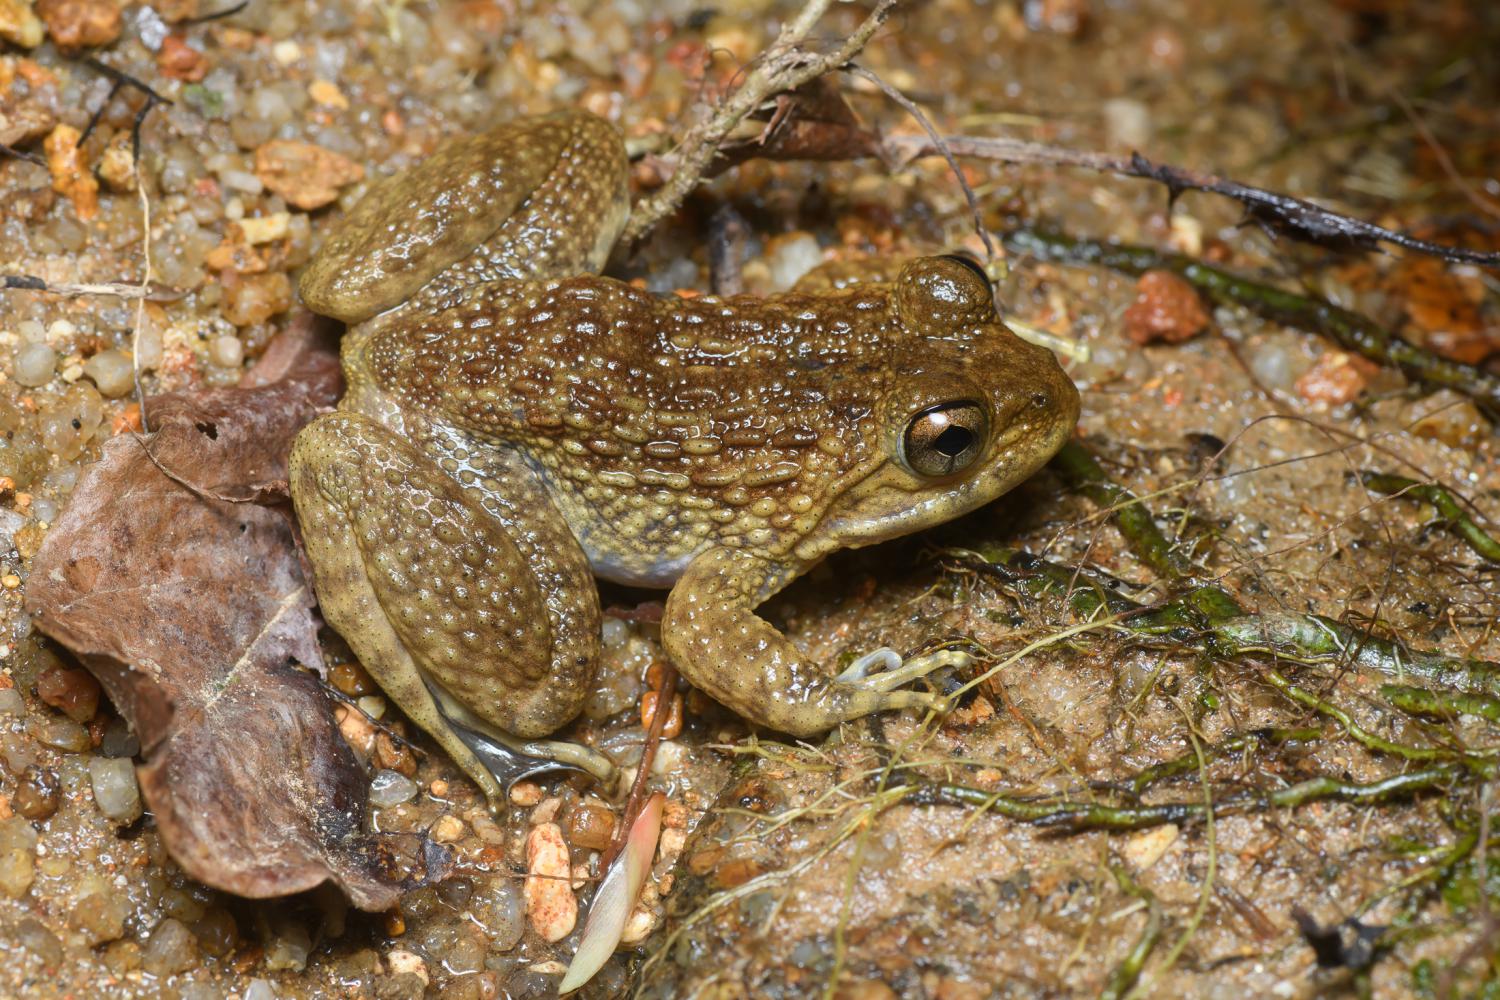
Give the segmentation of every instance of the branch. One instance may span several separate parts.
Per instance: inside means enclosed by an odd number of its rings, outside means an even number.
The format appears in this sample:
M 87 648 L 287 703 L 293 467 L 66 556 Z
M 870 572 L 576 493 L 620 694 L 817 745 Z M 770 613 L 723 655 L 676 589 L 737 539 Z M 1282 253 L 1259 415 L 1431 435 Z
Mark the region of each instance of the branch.
M 663 159 L 675 169 L 664 186 L 636 205 L 621 238 L 627 244 L 638 239 L 653 226 L 676 211 L 710 167 L 719 147 L 732 131 L 772 96 L 794 90 L 850 62 L 884 23 L 897 0 L 880 0 L 859 27 L 833 51 L 820 55 L 802 48 L 803 41 L 833 0 L 810 0 L 794 20 L 785 25 L 777 39 L 760 57 L 739 88 L 725 98 L 713 113 L 689 130 L 671 154 Z
M 1241 203 L 1250 219 L 1276 233 L 1335 250 L 1374 250 L 1383 242 L 1450 261 L 1500 268 L 1500 253 L 1448 247 L 1416 238 L 1321 207 L 1309 201 L 1247 185 L 1233 180 L 1152 161 L 1138 153 L 1123 156 L 1091 151 L 1079 151 L 1015 139 L 960 136 L 943 137 L 940 144 L 925 136 L 890 136 L 885 141 L 886 148 L 896 162 L 906 162 L 921 156 L 941 154 L 943 145 L 955 155 L 1005 162 L 1075 167 L 1156 181 L 1166 186 L 1173 201 L 1185 190 L 1200 190 L 1225 196 Z

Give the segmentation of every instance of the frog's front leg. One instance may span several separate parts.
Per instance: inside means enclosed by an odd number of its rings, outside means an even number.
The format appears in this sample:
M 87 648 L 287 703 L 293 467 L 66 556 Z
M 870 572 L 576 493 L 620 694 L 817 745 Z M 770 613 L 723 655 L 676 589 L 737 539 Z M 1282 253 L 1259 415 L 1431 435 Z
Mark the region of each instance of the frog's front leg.
M 392 700 L 440 744 L 498 807 L 505 799 L 503 788 L 449 722 L 487 730 L 496 738 L 545 736 L 575 716 L 592 687 L 597 661 L 598 603 L 585 558 L 555 509 L 541 495 L 511 498 L 525 508 L 524 523 L 508 524 L 501 509 L 487 510 L 484 494 L 464 489 L 421 452 L 381 424 L 359 414 L 340 411 L 319 418 L 298 434 L 290 460 L 290 487 L 315 576 L 314 582 L 324 618 L 337 629 Z M 509 484 L 526 493 L 526 483 Z
M 968 662 L 965 654 L 939 654 L 902 665 L 896 655 L 885 650 L 876 660 L 895 660 L 895 669 L 866 676 L 864 668 L 833 676 L 807 661 L 784 635 L 753 612 L 756 606 L 779 587 L 781 575 L 773 564 L 735 549 L 719 547 L 700 554 L 689 565 L 668 596 L 662 624 L 663 641 L 676 667 L 697 687 L 754 722 L 801 738 L 816 735 L 844 721 L 881 711 L 915 707 L 944 712 L 948 700 L 936 693 L 891 689 L 940 667 Z

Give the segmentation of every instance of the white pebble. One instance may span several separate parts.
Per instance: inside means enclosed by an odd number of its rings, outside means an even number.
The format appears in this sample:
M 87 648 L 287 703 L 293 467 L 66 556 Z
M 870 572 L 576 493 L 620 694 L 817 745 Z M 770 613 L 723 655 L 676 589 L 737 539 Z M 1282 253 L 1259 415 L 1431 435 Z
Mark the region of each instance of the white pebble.
M 243 346 L 238 337 L 230 335 L 222 335 L 212 339 L 209 346 L 210 357 L 213 363 L 220 367 L 231 368 L 238 367 L 243 361 Z
M 138 784 L 133 764 L 128 758 L 107 758 L 95 756 L 90 759 L 88 764 L 95 802 L 104 816 L 121 825 L 129 825 L 142 814 L 142 808 Z
M 45 384 L 52 379 L 58 355 L 46 343 L 32 342 L 21 347 L 15 354 L 15 380 L 20 384 L 27 387 L 37 387 Z

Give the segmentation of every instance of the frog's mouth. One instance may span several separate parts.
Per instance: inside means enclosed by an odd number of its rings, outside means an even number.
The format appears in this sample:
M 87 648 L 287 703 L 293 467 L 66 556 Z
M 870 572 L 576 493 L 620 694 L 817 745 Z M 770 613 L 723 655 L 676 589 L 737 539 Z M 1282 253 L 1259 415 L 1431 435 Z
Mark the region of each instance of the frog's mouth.
M 938 525 L 971 512 L 998 498 L 1031 476 L 1057 452 L 1072 433 L 1077 414 L 1075 407 L 1063 406 L 1037 420 L 1031 413 L 1016 416 L 997 434 L 977 472 L 973 469 L 946 482 L 920 479 L 887 458 L 846 491 L 846 500 L 825 512 L 816 527 L 794 549 L 799 559 L 814 562 L 839 549 L 865 547 Z

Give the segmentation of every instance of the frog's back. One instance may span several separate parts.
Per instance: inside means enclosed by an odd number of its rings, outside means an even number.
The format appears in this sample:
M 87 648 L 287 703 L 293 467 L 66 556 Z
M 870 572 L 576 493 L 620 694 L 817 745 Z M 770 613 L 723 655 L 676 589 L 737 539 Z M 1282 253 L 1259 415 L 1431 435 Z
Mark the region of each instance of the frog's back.
M 709 541 L 773 552 L 783 538 L 789 545 L 819 517 L 838 484 L 872 459 L 873 405 L 886 378 L 896 326 L 890 322 L 888 288 L 868 286 L 835 296 L 790 295 L 770 298 L 661 298 L 608 278 L 581 277 L 554 281 L 505 281 L 476 286 L 439 313 L 392 314 L 362 341 L 358 366 L 405 409 L 434 413 L 468 435 L 523 450 L 533 459 L 601 574 L 636 583 L 662 583 Z

